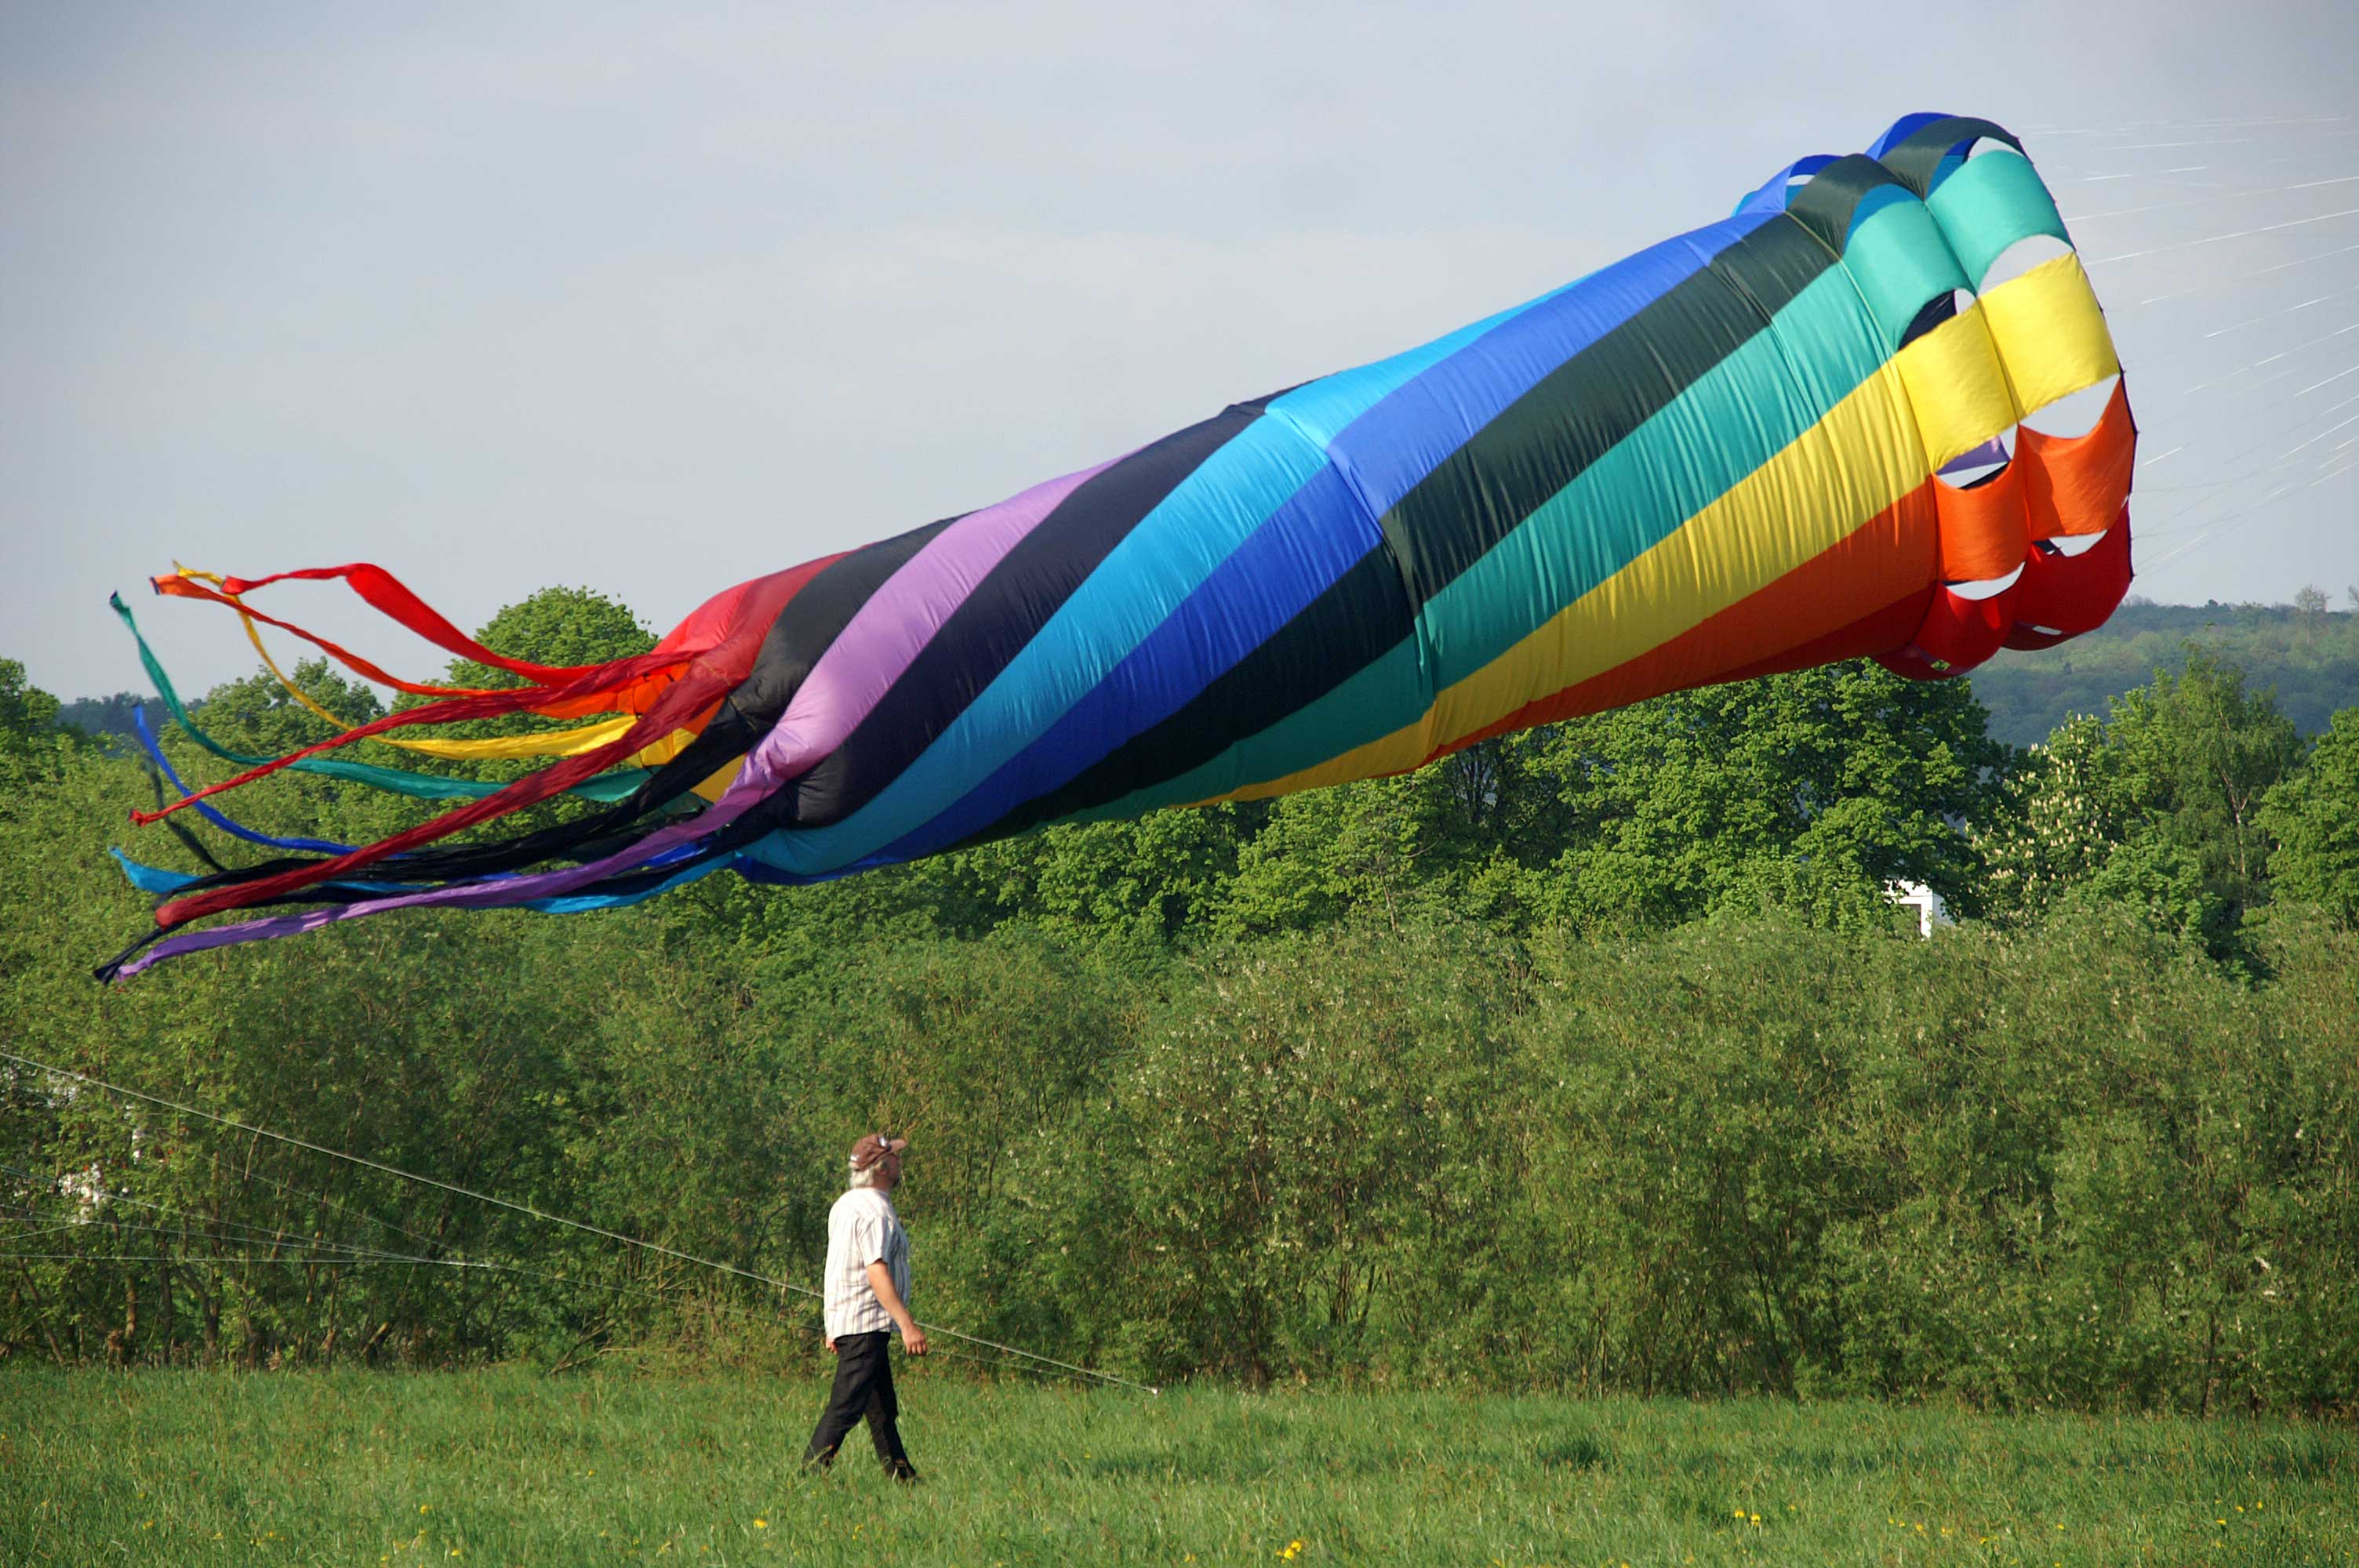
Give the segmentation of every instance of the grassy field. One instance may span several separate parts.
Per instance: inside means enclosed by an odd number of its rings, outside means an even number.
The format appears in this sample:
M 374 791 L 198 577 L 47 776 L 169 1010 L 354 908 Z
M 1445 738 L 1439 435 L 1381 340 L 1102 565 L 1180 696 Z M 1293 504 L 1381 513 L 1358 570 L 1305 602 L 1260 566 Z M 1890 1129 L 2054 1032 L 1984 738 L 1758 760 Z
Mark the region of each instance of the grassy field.
M 2359 1433 L 2347 1427 L 2076 1417 L 2000 1418 L 1855 1403 L 1808 1405 L 1179 1390 L 1164 1397 L 904 1378 L 905 1432 L 928 1484 L 896 1489 L 876 1470 L 858 1433 L 834 1475 L 806 1478 L 795 1464 L 823 1391 L 818 1383 L 766 1379 L 544 1378 L 516 1369 L 455 1375 L 104 1373 L 20 1369 L 0 1376 L 0 1558 L 13 1563 L 1116 1563 L 1763 1564 L 1767 1563 L 2319 1563 L 2359 1562 Z

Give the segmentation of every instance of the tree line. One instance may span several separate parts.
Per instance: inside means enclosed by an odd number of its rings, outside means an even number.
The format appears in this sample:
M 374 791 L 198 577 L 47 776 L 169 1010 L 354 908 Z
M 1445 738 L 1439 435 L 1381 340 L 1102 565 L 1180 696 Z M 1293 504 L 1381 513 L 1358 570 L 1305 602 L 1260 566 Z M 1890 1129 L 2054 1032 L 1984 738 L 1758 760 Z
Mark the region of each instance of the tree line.
M 1046 1353 L 1147 1376 L 1702 1392 L 1872 1393 L 2085 1408 L 2348 1410 L 2359 1379 L 2359 708 L 2309 741 L 2233 667 L 2201 652 L 2027 750 L 1995 743 L 1969 685 L 1918 686 L 1854 665 L 1682 694 L 1478 747 L 1414 774 L 1264 803 L 1052 829 L 812 889 L 761 890 L 717 876 L 646 907 L 584 917 L 422 914 L 181 961 L 110 990 L 85 974 L 146 918 L 107 849 L 195 870 L 188 846 L 125 831 L 155 786 L 122 750 L 59 728 L 57 706 L 0 662 L 0 954 L 16 1053 L 782 1281 L 811 1280 L 844 1145 L 876 1125 L 909 1134 L 920 1315 Z M 13 1359 L 440 1365 L 498 1357 L 780 1366 L 814 1355 L 816 1312 L 802 1299 L 27 1068 L 0 1071 L 1 1349 Z M 619 656 L 648 640 L 625 608 L 556 589 L 501 612 L 482 640 L 549 663 Z M 426 808 L 314 776 L 235 793 L 225 804 L 263 829 L 373 838 Z M 328 732 L 265 675 L 208 693 L 199 720 L 231 750 L 277 752 Z M 1935 887 L 1962 924 L 1923 943 L 1886 897 L 1896 879 Z M 349 722 L 376 712 L 374 694 L 307 665 L 297 681 Z M 192 783 L 226 769 L 168 741 Z

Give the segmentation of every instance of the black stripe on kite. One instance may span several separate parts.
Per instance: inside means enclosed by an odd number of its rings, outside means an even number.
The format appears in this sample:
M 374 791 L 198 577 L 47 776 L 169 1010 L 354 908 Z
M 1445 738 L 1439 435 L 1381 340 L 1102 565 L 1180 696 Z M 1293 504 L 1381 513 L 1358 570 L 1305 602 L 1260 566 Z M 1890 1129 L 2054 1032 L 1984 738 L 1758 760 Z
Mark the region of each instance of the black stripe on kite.
M 2021 142 L 2002 127 L 1980 118 L 1953 116 L 1927 124 L 1885 152 L 1880 161 L 1908 189 L 1922 200 L 1930 195 L 1932 178 L 1943 159 L 1959 147 L 1980 139 L 1995 139 L 2022 153 Z
M 1786 214 L 1814 235 L 1832 254 L 1840 254 L 1846 245 L 1854 215 L 1861 200 L 1875 189 L 1886 186 L 1904 190 L 1908 189 L 1885 165 L 1864 155 L 1849 155 L 1821 169 L 1807 184 L 1789 197 Z
M 1173 714 L 1127 741 L 1060 788 L 1028 801 L 964 841 L 962 847 L 1004 838 L 1180 776 L 1319 698 L 1401 643 L 1413 629 L 1414 614 L 1389 552 L 1380 546 L 1364 556 L 1293 618 L 1213 679 Z
M 1546 377 L 1440 464 L 1387 512 L 1382 525 L 1417 607 L 1422 607 L 1517 528 L 1531 514 L 1770 324 L 1774 315 L 1835 265 L 1839 257 L 1799 224 L 1771 222 L 1755 229 Z
M 851 815 L 892 782 L 986 688 L 1117 546 L 1201 464 L 1263 415 L 1259 399 L 1164 438 L 1084 481 L 990 569 L 846 740 L 801 779 L 747 814 L 762 831 L 793 825 L 821 826 Z

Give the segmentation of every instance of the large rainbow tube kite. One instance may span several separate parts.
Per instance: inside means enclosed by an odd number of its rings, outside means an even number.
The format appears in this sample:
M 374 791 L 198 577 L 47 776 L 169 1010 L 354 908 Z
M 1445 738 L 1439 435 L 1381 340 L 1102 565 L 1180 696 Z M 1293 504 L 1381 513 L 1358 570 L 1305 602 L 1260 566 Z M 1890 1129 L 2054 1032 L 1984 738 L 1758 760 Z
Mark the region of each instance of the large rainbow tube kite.
M 764 883 L 821 881 L 1058 822 L 1130 816 L 1162 806 L 1258 797 L 1411 769 L 1483 739 L 1680 688 L 1864 655 L 1918 679 L 1953 676 L 2006 645 L 2036 648 L 2101 624 L 2127 589 L 2134 430 L 2106 324 L 2052 200 L 2014 136 L 1984 120 L 1916 114 L 1854 157 L 1802 158 L 1745 198 L 1732 215 L 1413 351 L 1237 406 L 1120 458 L 894 538 L 737 585 L 703 605 L 646 654 L 598 666 L 542 667 L 478 646 L 377 567 L 352 565 L 249 580 L 182 572 L 155 585 L 301 634 L 367 677 L 432 698 L 288 757 L 265 760 L 142 816 L 147 821 L 288 765 L 462 802 L 429 822 L 365 847 L 265 839 L 299 852 L 195 879 L 131 867 L 160 902 L 154 934 L 99 972 L 125 976 L 164 957 L 410 907 L 590 909 L 636 902 L 723 867 Z M 521 677 L 515 690 L 424 687 L 252 609 L 247 597 L 282 578 L 341 579 L 373 606 L 449 650 Z M 433 777 L 328 755 L 363 738 L 440 756 L 540 755 L 548 764 L 504 787 Z M 567 790 L 602 803 L 580 821 L 449 848 L 439 841 Z M 415 738 L 414 727 L 520 712 L 586 722 L 552 733 L 490 741 Z M 2100 409 L 2083 430 L 2042 433 L 2037 415 L 2062 403 Z M 190 930 L 207 917 L 267 906 L 273 913 Z

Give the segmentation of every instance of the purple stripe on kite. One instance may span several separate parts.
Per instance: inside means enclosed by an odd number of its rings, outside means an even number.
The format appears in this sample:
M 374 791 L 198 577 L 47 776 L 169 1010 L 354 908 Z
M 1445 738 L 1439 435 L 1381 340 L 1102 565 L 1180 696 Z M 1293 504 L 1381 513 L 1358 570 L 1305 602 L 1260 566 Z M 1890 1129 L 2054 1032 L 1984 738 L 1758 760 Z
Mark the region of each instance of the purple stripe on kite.
M 960 800 L 873 858 L 877 864 L 903 861 L 949 847 L 998 820 L 1021 803 L 1060 787 L 1135 735 L 1163 720 L 1299 613 L 1382 540 L 1371 519 L 1381 516 L 1486 424 L 1549 374 L 1774 216 L 1754 211 L 1651 247 L 1536 304 L 1408 382 L 1353 421 L 1328 446 L 1328 466 L 1251 535 L 1158 628 L 1042 735 Z
M 1985 443 L 1960 455 L 1942 466 L 1938 472 L 1947 474 L 1974 468 L 2006 463 L 2011 457 L 2000 438 L 1994 438 Z
M 949 847 L 1002 817 L 1023 802 L 1056 789 L 1139 732 L 1169 717 L 1195 697 L 1209 680 L 1235 663 L 1382 541 L 1381 531 L 1364 511 L 1343 472 L 1331 463 L 1277 511 L 1125 657 L 1040 736 L 952 806 L 882 852 L 886 862 L 910 860 Z
M 343 921 L 411 907 L 496 908 L 567 893 L 605 877 L 641 867 L 668 850 L 715 833 L 832 751 L 872 708 L 984 576 L 1082 482 L 1108 466 L 1108 462 L 1040 484 L 1009 500 L 966 515 L 944 529 L 875 592 L 827 649 L 781 717 L 713 808 L 658 831 L 607 858 L 565 871 L 461 882 L 410 894 L 219 926 L 166 939 L 122 967 L 125 979 L 171 956 L 237 943 L 307 932 Z

